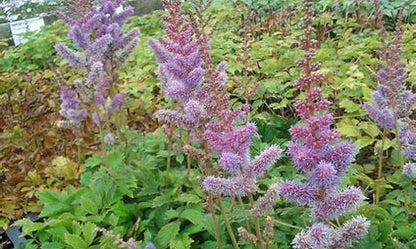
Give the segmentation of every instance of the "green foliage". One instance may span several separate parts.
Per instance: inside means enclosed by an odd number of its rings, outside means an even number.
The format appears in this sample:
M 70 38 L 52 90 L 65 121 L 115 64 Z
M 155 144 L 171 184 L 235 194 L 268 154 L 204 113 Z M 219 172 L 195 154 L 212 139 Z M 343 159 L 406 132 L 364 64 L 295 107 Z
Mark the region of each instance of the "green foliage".
M 37 197 L 39 201 L 35 208 L 24 207 L 25 211 L 40 211 L 41 220 L 34 222 L 24 218 L 13 224 L 22 226 L 23 234 L 28 239 L 23 248 L 61 248 L 65 249 L 86 248 L 116 248 L 112 239 L 102 235 L 96 228 L 106 228 L 126 239 L 133 236 L 141 247 L 151 240 L 158 249 L 173 248 L 216 248 L 214 223 L 206 207 L 206 197 L 199 185 L 200 172 L 197 163 L 193 160 L 189 178 L 186 171 L 187 157 L 181 152 L 173 150 L 169 185 L 165 182 L 168 152 L 168 140 L 152 116 L 156 110 L 171 103 L 164 102 L 157 77 L 157 63 L 147 44 L 148 37 L 161 35 L 160 10 L 151 15 L 130 19 L 128 28 L 139 27 L 142 33 L 139 46 L 121 69 L 119 86 L 128 97 L 127 103 L 128 141 L 98 154 L 94 145 L 94 138 L 88 140 L 88 128 L 83 137 L 90 148 L 75 149 L 77 144 L 70 144 L 66 150 L 43 154 L 48 170 L 40 169 L 38 161 L 34 163 L 36 170 L 24 174 L 25 182 L 12 192 L 24 191 L 30 198 Z M 333 101 L 332 111 L 336 120 L 336 127 L 344 138 L 354 141 L 357 147 L 356 161 L 342 184 L 352 184 L 362 187 L 369 201 L 355 213 L 366 216 L 371 222 L 370 233 L 355 248 L 416 248 L 415 204 L 416 192 L 411 181 L 401 177 L 398 161 L 398 151 L 393 136 L 387 139 L 383 150 L 386 155 L 381 203 L 373 206 L 373 193 L 376 185 L 377 148 L 381 146 L 380 131 L 362 109 L 362 102 L 370 100 L 371 91 L 376 87 L 373 75 L 379 64 L 376 54 L 381 45 L 378 32 L 361 20 L 343 14 L 357 11 L 352 2 L 346 1 L 335 7 L 331 1 L 319 0 L 318 4 L 320 13 L 315 22 L 319 44 L 316 60 L 322 62 L 322 72 L 326 75 L 325 96 Z M 271 144 L 285 145 L 290 138 L 288 130 L 298 120 L 294 113 L 293 104 L 298 94 L 292 83 L 300 75 L 295 63 L 303 55 L 298 46 L 300 31 L 297 24 L 301 16 L 296 12 L 288 27 L 275 26 L 271 29 L 263 29 L 254 19 L 248 28 L 242 25 L 241 13 L 247 13 L 242 4 L 219 4 L 208 10 L 219 22 L 212 44 L 214 62 L 228 61 L 229 89 L 232 107 L 240 107 L 246 100 L 252 104 L 250 119 L 257 123 L 259 136 L 254 139 L 252 150 L 253 156 Z M 1 107 L 19 122 L 1 130 L 0 141 L 7 145 L 0 149 L 12 154 L 23 148 L 34 152 L 36 148 L 29 138 L 37 134 L 25 122 L 33 117 L 25 113 L 34 113 L 48 121 L 46 113 L 57 113 L 58 105 L 56 78 L 48 66 L 57 67 L 71 83 L 67 66 L 56 59 L 52 44 L 65 39 L 67 30 L 61 28 L 62 24 L 58 22 L 44 29 L 29 42 L 17 48 L 6 50 L 0 61 L 0 70 L 7 71 L 0 81 Z M 290 242 L 299 229 L 309 226 L 310 216 L 307 209 L 279 200 L 268 214 L 283 224 L 293 224 L 296 228 L 276 224 L 274 235 L 274 248 L 290 248 Z M 299 177 L 287 157 L 282 159 L 260 182 L 259 194 L 263 194 L 269 184 Z M 404 54 L 409 63 L 409 84 L 415 81 L 415 26 L 406 24 L 404 38 Z M 250 207 L 245 203 L 243 209 L 234 198 L 222 201 L 234 232 L 243 224 Z M 44 107 L 29 108 L 31 101 L 23 108 L 20 102 L 41 87 L 16 72 L 26 72 L 40 69 L 27 78 L 43 80 L 41 84 L 50 87 L 40 92 L 46 97 L 37 99 Z M 2 199 L 5 208 L 1 210 L 0 227 L 7 227 L 10 220 L 22 215 L 15 201 Z M 218 230 L 223 248 L 233 248 L 223 220 L 217 209 L 215 215 L 218 225 Z M 284 5 L 299 1 L 246 1 L 265 15 L 269 3 L 275 4 L 278 10 Z M 249 49 L 249 58 L 245 63 L 242 59 L 244 52 L 243 35 L 248 29 L 253 28 Z M 45 121 L 49 137 L 35 144 L 46 144 L 57 135 L 56 128 Z M 244 249 L 256 248 L 237 238 Z M 0 174 L 9 172 L 12 167 L 8 164 L 6 170 L 1 163 Z M 362 14 L 369 10 L 364 3 L 358 10 Z M 247 93 L 258 84 L 259 88 L 247 98 Z M 73 134 L 66 134 L 68 141 L 73 140 Z M 29 152 L 20 157 L 31 159 Z M 135 129 L 143 131 L 144 135 L 131 131 Z M 12 123 L 10 118 L 1 123 Z M 47 148 L 61 147 L 54 144 Z M 50 118 L 55 123 L 56 115 Z M 391 0 L 393 8 L 398 8 Z
M 42 69 L 49 69 L 54 63 L 56 55 L 54 48 L 54 44 L 66 40 L 68 28 L 60 21 L 57 21 L 50 25 L 43 27 L 40 32 L 27 34 L 30 41 L 17 47 L 9 48 L 0 58 L 0 71 L 15 72 L 27 72 Z

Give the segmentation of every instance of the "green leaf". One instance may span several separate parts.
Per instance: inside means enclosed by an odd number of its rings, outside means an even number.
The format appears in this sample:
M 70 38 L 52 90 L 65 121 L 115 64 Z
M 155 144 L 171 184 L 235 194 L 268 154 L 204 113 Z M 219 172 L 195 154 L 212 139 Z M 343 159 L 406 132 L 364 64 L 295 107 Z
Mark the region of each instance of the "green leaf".
M 204 227 L 204 215 L 202 212 L 192 209 L 187 209 L 183 211 L 180 216 L 185 219 L 189 220 L 191 222 L 196 225 L 200 225 L 200 226 Z
M 168 223 L 168 224 L 162 227 L 156 237 L 157 248 L 160 249 L 168 248 L 166 247 L 168 246 L 170 241 L 171 241 L 178 235 L 180 226 L 180 222 L 176 221 L 174 222 Z
M 390 220 L 384 220 L 386 221 L 382 221 L 379 225 L 378 223 L 378 227 L 379 233 L 382 235 L 378 238 L 382 241 L 385 242 L 389 240 L 390 237 L 391 239 L 391 234 L 393 230 L 394 222 Z
M 202 202 L 202 200 L 198 195 L 186 193 L 181 193 L 176 199 L 176 201 L 188 203 L 197 203 Z
M 91 168 L 99 165 L 102 163 L 102 159 L 100 157 L 92 156 L 94 157 L 90 157 L 85 161 L 85 165 L 87 168 Z
M 84 239 L 87 244 L 90 245 L 92 244 L 96 234 L 96 229 L 95 231 L 96 226 L 92 223 L 88 222 L 89 223 L 84 224 L 81 228 Z
M 191 245 L 193 241 L 187 234 L 183 234 L 177 237 L 169 243 L 171 249 L 187 249 L 191 248 Z
M 73 234 L 65 234 L 64 242 L 70 246 L 74 249 L 88 249 L 88 243 L 85 242 L 80 236 Z
M 47 225 L 46 223 L 34 222 L 29 219 L 25 218 L 26 219 L 22 219 L 14 223 L 13 226 L 22 226 L 22 236 L 28 235 L 35 231 L 39 231 L 47 227 Z

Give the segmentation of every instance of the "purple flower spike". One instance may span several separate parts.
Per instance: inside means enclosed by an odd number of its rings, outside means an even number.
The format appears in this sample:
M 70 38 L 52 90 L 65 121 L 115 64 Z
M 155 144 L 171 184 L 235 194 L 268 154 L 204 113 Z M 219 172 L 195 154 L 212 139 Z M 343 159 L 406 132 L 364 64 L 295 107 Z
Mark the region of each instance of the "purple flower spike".
M 300 182 L 294 181 L 288 181 L 281 183 L 279 186 L 279 193 L 282 197 L 286 199 L 297 203 L 301 205 L 309 205 L 315 202 L 319 196 L 319 194 L 318 190 L 317 190 L 312 187 Z
M 416 163 L 410 162 L 412 163 L 408 162 L 410 163 L 406 163 L 403 168 L 403 175 L 410 177 L 415 177 L 416 175 Z
M 107 134 L 104 138 L 104 142 L 105 144 L 110 146 L 114 145 L 115 141 L 115 135 L 112 133 Z
M 243 162 L 243 159 L 238 155 L 230 152 L 226 152 L 222 154 L 219 161 L 220 166 L 225 170 L 234 175 L 239 174 L 237 173 L 241 172 L 241 166 Z
M 235 195 L 240 196 L 244 196 L 248 193 L 254 192 L 257 188 L 254 183 L 255 182 L 250 182 L 245 179 L 238 177 L 230 179 L 221 178 L 217 177 L 209 176 L 204 179 L 203 186 L 204 190 L 212 192 L 219 195 L 230 196 Z
M 331 219 L 336 218 L 344 214 L 352 211 L 358 207 L 365 198 L 362 193 L 358 188 L 350 187 L 341 192 L 333 194 L 329 196 L 322 202 L 316 203 L 313 209 L 312 208 L 312 213 L 313 217 L 323 219 Z
M 303 35 L 300 39 L 300 46 L 305 52 L 303 58 L 297 63 L 302 71 L 300 78 L 295 81 L 295 88 L 304 93 L 303 98 L 298 100 L 294 106 L 301 121 L 289 129 L 292 139 L 288 146 L 288 153 L 297 169 L 306 175 L 306 182 L 294 181 L 285 181 L 274 187 L 266 193 L 264 201 L 261 197 L 255 207 L 263 212 L 265 208 L 272 207 L 267 199 L 273 199 L 278 194 L 284 199 L 295 202 L 300 205 L 306 205 L 311 208 L 312 218 L 323 223 L 313 223 L 311 227 L 298 233 L 292 242 L 293 248 L 299 249 L 344 248 L 333 246 L 337 242 L 335 229 L 329 226 L 327 221 L 353 211 L 364 199 L 363 193 L 358 188 L 350 187 L 343 191 L 339 192 L 339 181 L 344 174 L 348 166 L 354 159 L 355 149 L 352 143 L 341 139 L 340 134 L 333 128 L 334 118 L 332 114 L 328 112 L 331 102 L 323 98 L 321 86 L 325 79 L 324 75 L 319 72 L 320 64 L 312 61 L 315 55 L 317 42 L 312 39 L 313 27 L 313 0 L 305 0 L 303 6 Z M 379 122 L 391 128 L 394 123 L 392 116 L 370 106 Z M 385 105 L 382 96 L 386 96 L 388 92 L 381 92 L 376 96 L 380 105 Z
M 346 248 L 351 246 L 356 242 L 361 239 L 365 237 L 368 232 L 368 229 L 370 225 L 370 223 L 365 217 L 361 216 L 357 216 L 346 222 L 341 228 L 336 230 L 335 233 L 335 240 L 333 248 Z
M 331 163 L 322 162 L 318 164 L 317 164 L 316 168 L 312 171 L 310 178 L 311 179 L 311 183 L 315 186 L 321 186 L 325 188 L 332 189 L 333 185 L 337 183 L 337 176 L 336 171 Z
M 261 177 L 265 174 L 266 170 L 272 166 L 280 157 L 282 153 L 282 150 L 277 146 L 272 146 L 265 150 L 258 156 L 252 161 L 248 169 L 246 170 L 248 171 L 250 176 L 257 177 Z
M 313 248 L 327 248 L 332 245 L 334 237 L 334 229 L 322 223 L 316 223 L 309 229 L 308 234 L 308 239 Z
M 110 105 L 106 108 L 106 112 L 109 114 L 113 113 L 119 110 L 123 102 L 124 96 L 123 94 L 116 94 L 113 99 Z
M 79 104 L 85 105 L 85 109 L 77 111 L 74 109 L 68 111 L 63 100 L 60 114 L 69 120 L 60 122 L 61 126 L 80 125 L 79 121 L 86 118 L 87 114 L 86 110 L 94 110 L 90 117 L 97 126 L 100 122 L 97 116 L 104 117 L 101 121 L 105 120 L 111 122 L 108 115 L 113 113 L 120 109 L 122 101 L 122 95 L 117 94 L 117 88 L 114 83 L 116 82 L 118 77 L 117 72 L 118 67 L 122 64 L 137 45 L 138 30 L 134 29 L 124 34 L 123 26 L 127 18 L 133 14 L 132 7 L 127 7 L 119 13 L 115 12 L 116 8 L 120 6 L 122 2 L 121 0 L 104 0 L 97 2 L 97 6 L 90 1 L 82 0 L 83 1 L 66 4 L 67 9 L 71 17 L 61 13 L 57 15 L 66 22 L 70 27 L 69 36 L 77 48 L 75 52 L 62 42 L 55 45 L 55 49 L 59 55 L 65 59 L 72 67 L 77 68 L 84 69 L 86 74 L 83 80 L 77 78 L 77 90 L 83 103 L 79 100 Z M 113 100 L 105 110 L 100 107 L 105 105 L 107 99 Z M 90 100 L 95 97 L 95 101 Z
M 58 54 L 69 62 L 72 67 L 77 68 L 83 68 L 86 64 L 86 59 L 84 56 L 80 55 L 68 48 L 65 44 L 61 43 L 59 43 L 55 45 L 55 49 L 58 53 Z

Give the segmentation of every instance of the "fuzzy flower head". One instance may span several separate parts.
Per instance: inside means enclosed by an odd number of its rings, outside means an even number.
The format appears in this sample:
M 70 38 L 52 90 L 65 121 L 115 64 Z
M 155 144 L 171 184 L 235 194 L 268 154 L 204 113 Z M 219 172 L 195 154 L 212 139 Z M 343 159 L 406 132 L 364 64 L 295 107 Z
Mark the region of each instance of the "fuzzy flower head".
M 408 163 L 406 163 L 403 168 L 403 175 L 410 177 L 415 177 L 416 175 L 416 163 L 410 162 Z
M 225 170 L 232 175 L 232 178 L 215 178 L 217 181 L 225 184 L 219 185 L 212 181 L 214 178 L 208 177 L 205 179 L 203 185 L 205 190 L 214 192 L 218 194 L 229 195 L 245 195 L 249 193 L 253 193 L 256 189 L 255 185 L 257 178 L 262 177 L 270 166 L 272 166 L 281 155 L 282 151 L 278 146 L 272 146 L 265 150 L 254 159 L 250 159 L 250 146 L 257 129 L 254 123 L 248 123 L 241 125 L 237 125 L 242 115 L 243 110 L 228 111 L 221 123 L 213 122 L 208 124 L 205 134 L 205 138 L 208 143 L 214 152 L 218 153 L 219 157 L 219 165 Z M 235 183 L 241 183 L 240 188 L 237 192 Z M 236 180 L 241 178 L 241 182 Z

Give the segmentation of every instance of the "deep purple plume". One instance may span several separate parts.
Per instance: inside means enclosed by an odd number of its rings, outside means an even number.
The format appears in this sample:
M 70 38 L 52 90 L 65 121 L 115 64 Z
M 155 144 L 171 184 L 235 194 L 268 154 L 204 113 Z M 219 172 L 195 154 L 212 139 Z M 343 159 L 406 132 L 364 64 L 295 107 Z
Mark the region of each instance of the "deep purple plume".
M 328 220 L 334 219 L 353 211 L 358 207 L 365 198 L 359 188 L 349 187 L 343 191 L 339 191 L 339 183 L 347 168 L 354 158 L 355 150 L 352 143 L 341 139 L 339 133 L 333 128 L 334 122 L 333 114 L 327 112 L 331 102 L 323 98 L 320 86 L 325 81 L 325 76 L 319 72 L 320 64 L 312 62 L 316 49 L 317 41 L 312 39 L 312 34 L 314 30 L 312 26 L 313 16 L 312 0 L 305 0 L 303 7 L 303 35 L 300 39 L 301 47 L 304 51 L 304 56 L 298 63 L 302 73 L 300 77 L 295 83 L 295 87 L 300 91 L 305 93 L 304 98 L 297 101 L 294 106 L 301 121 L 290 128 L 292 140 L 288 145 L 288 152 L 298 170 L 306 175 L 306 182 L 294 181 L 285 181 L 277 185 L 273 185 L 273 189 L 265 194 L 270 201 L 277 196 L 301 205 L 309 206 L 312 210 L 313 225 L 309 229 L 298 234 L 292 242 L 293 248 L 331 248 L 336 242 L 335 229 L 327 225 Z M 270 204 L 261 198 L 253 211 L 259 215 L 267 210 L 261 210 L 257 207 L 270 208 Z

